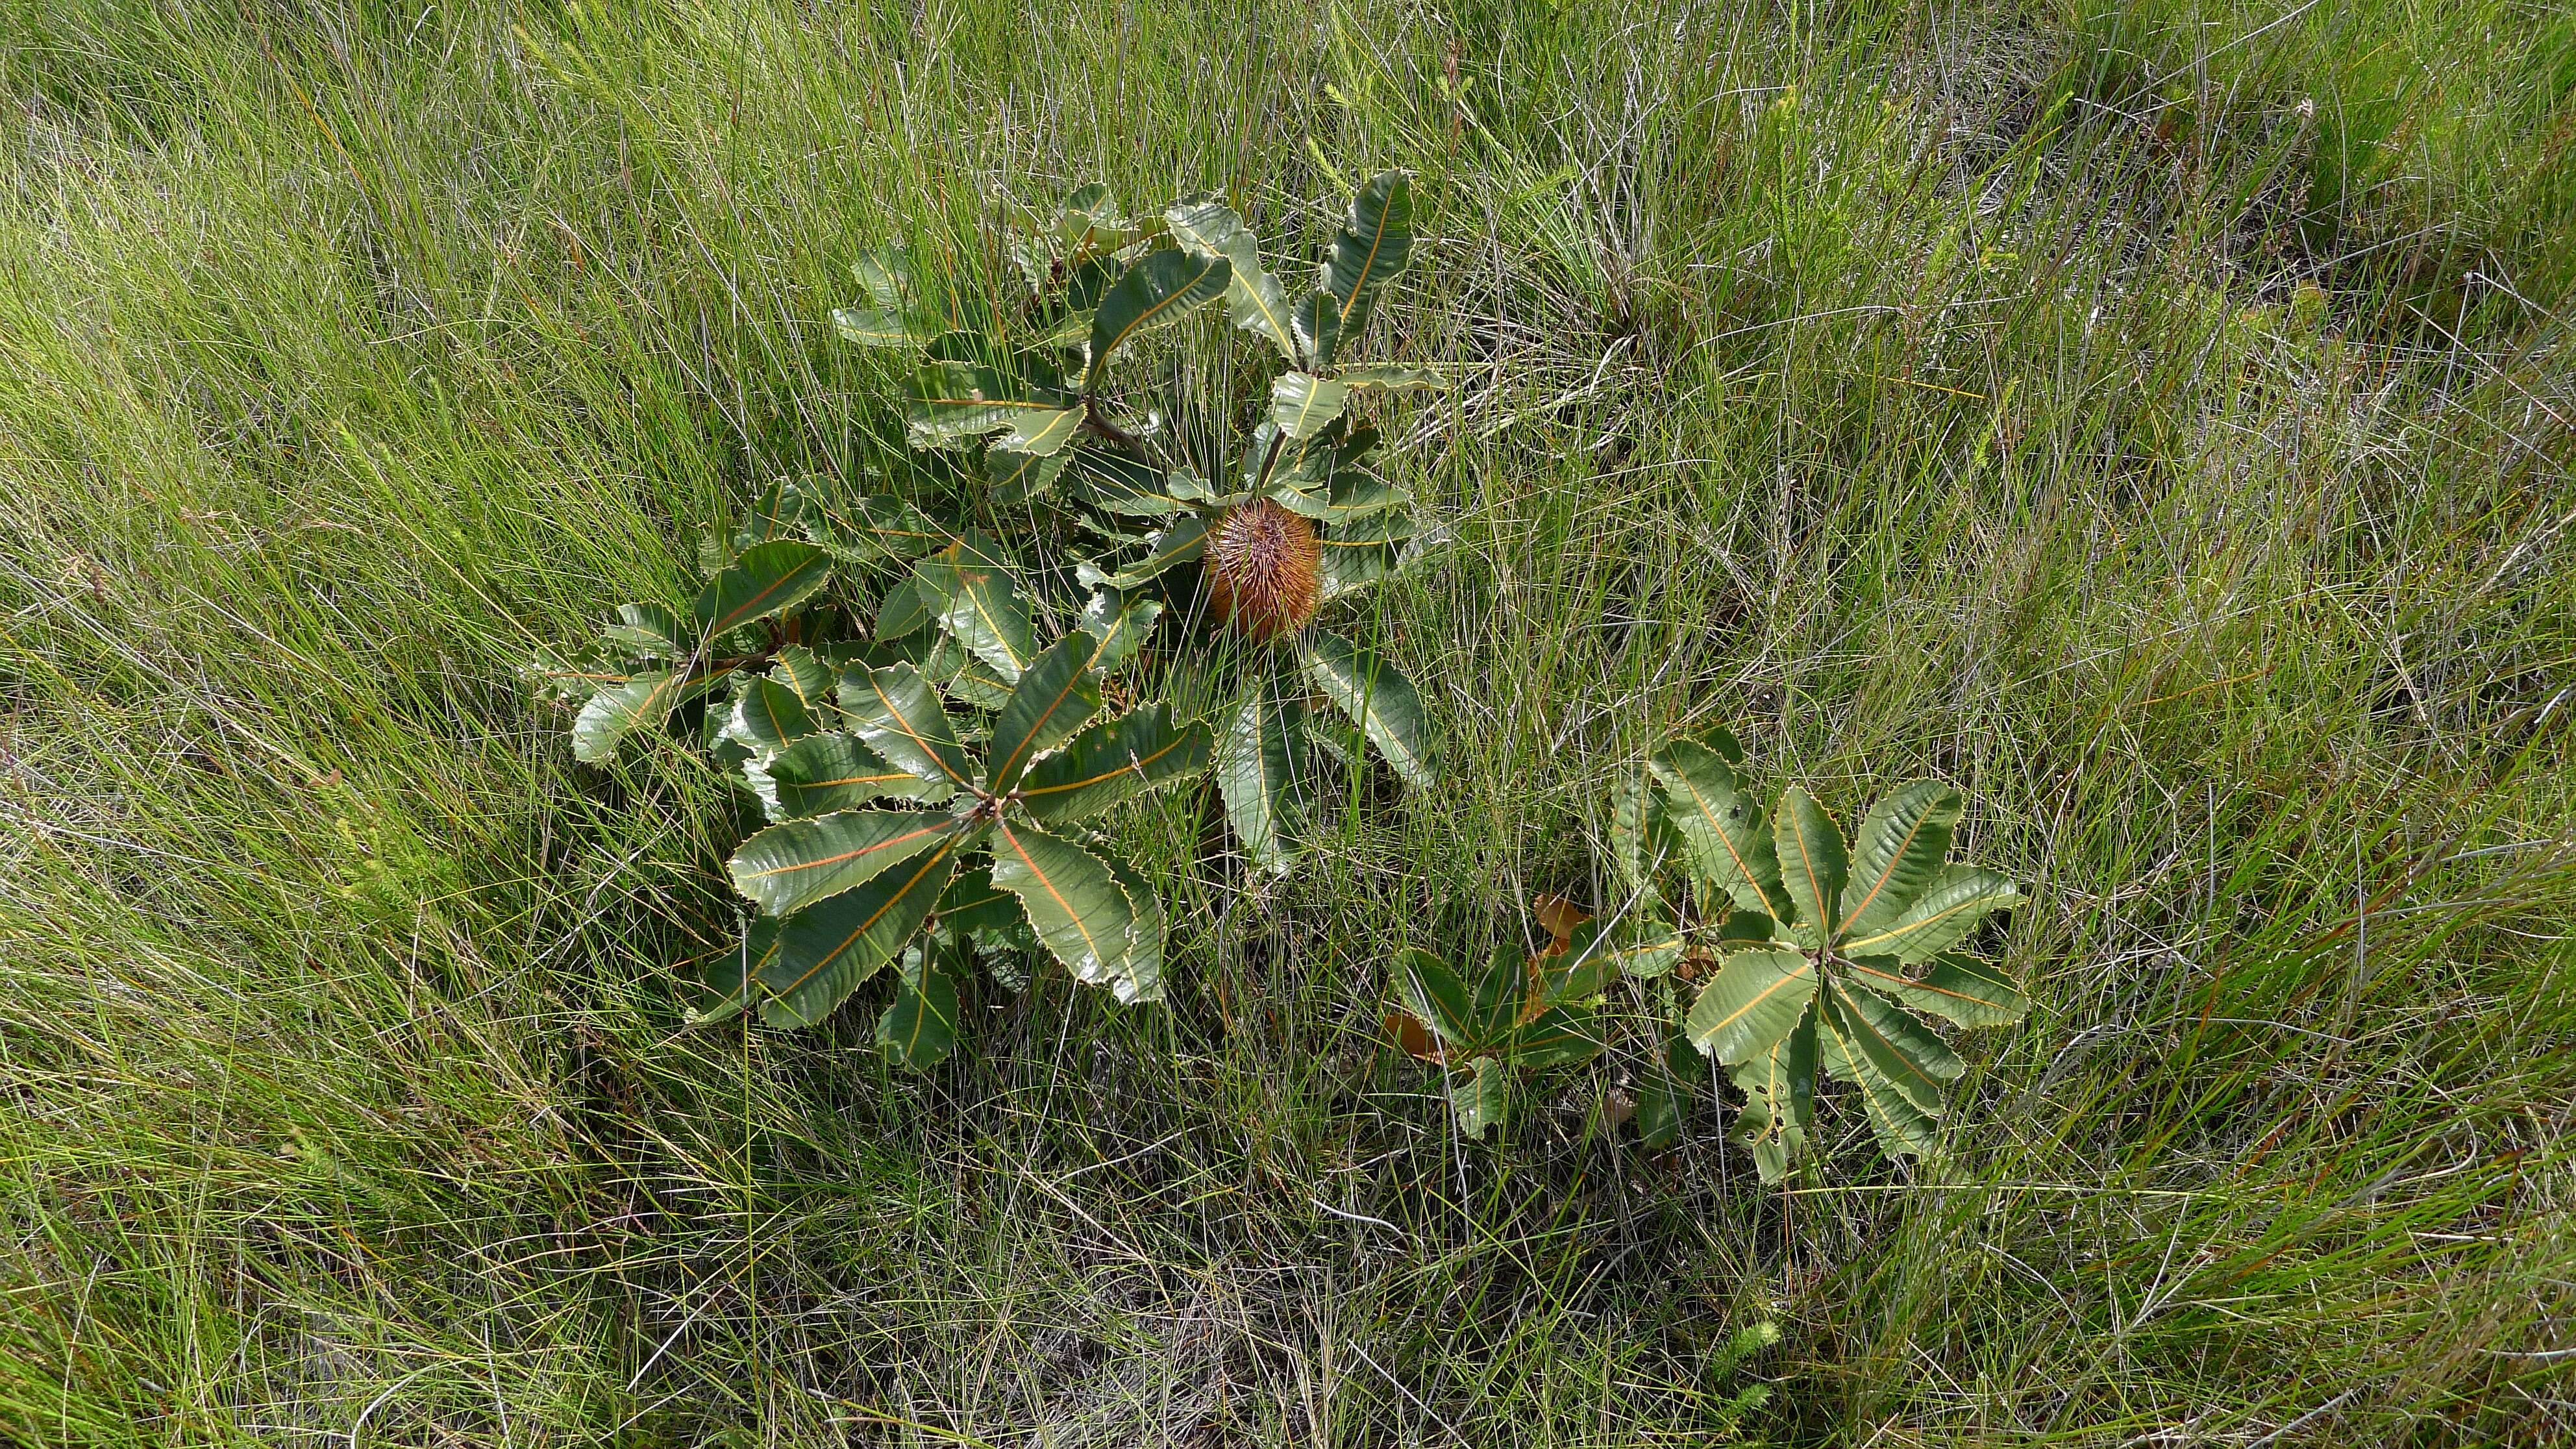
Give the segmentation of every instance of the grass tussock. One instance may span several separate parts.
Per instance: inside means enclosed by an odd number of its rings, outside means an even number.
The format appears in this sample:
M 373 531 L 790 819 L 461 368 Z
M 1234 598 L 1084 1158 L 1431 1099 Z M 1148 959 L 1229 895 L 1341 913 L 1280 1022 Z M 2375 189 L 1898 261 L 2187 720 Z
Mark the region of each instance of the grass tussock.
M 0 0 L 0 1437 L 27 1443 L 1419 1444 L 2537 1442 L 2571 1432 L 2576 820 L 2576 19 L 2549 3 L 1575 4 L 366 6 Z M 810 1034 L 680 1029 L 685 968 L 735 930 L 721 867 L 747 806 L 675 756 L 578 769 L 515 666 L 685 582 L 701 533 L 782 472 L 916 487 L 886 364 L 830 337 L 850 257 L 886 237 L 971 271 L 992 204 L 1102 178 L 1138 207 L 1205 186 L 1233 195 L 1286 256 L 1311 256 L 1355 178 L 1417 167 L 1426 256 L 1389 325 L 1396 353 L 1465 380 L 1404 431 L 1399 465 L 1457 534 L 1453 550 L 1342 619 L 1399 658 L 1450 741 L 1445 788 L 1401 803 L 1356 783 L 1317 862 L 1277 889 L 1201 855 L 1203 801 L 1140 808 L 1119 831 L 1180 902 L 1173 1009 L 1124 1013 L 1058 979 L 979 997 L 972 1049 L 927 1078 L 888 1072 L 856 1018 Z M 1968 851 L 2036 883 L 2004 946 L 2037 1006 L 2020 1028 L 1973 1037 L 1942 1170 L 1876 1166 L 1847 1104 L 1821 1104 L 1830 1170 L 1763 1193 L 1709 1100 L 1673 1154 L 1641 1157 L 1607 1127 L 1616 1056 L 1480 1150 L 1452 1140 L 1432 1082 L 1385 1046 L 1376 1012 L 1395 945 L 1471 951 L 1542 889 L 1588 896 L 1608 771 L 1675 724 L 1721 722 L 1839 811 L 1929 771 L 1964 784 Z

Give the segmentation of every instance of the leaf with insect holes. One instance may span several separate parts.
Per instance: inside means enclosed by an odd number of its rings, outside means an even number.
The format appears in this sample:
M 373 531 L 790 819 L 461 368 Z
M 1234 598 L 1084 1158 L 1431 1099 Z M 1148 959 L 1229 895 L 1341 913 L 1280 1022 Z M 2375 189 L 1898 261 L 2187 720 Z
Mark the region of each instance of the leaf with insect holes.
M 1017 895 L 1042 944 L 1083 983 L 1112 986 L 1133 980 L 1126 961 L 1136 917 L 1133 903 L 1110 870 L 1088 850 L 1029 825 L 1004 820 L 993 828 L 992 883 Z
M 779 823 L 752 835 L 727 863 L 735 888 L 771 915 L 784 916 L 853 888 L 919 854 L 953 848 L 967 827 L 956 817 L 942 813 L 884 810 L 859 810 Z
M 1762 1182 L 1777 1183 L 1785 1177 L 1788 1163 L 1802 1151 L 1813 1119 L 1814 1080 L 1819 1056 L 1818 1016 L 1812 1006 L 1787 1036 L 1766 1051 L 1733 1068 L 1729 1077 L 1748 1099 L 1739 1116 L 1739 1140 L 1752 1151 Z
M 1504 1122 L 1508 1111 L 1510 1084 L 1508 1069 L 1496 1058 L 1485 1056 L 1472 1059 L 1461 1068 L 1447 1073 L 1447 1090 L 1460 1134 L 1470 1140 L 1482 1140 L 1489 1129 Z
M 759 1006 L 763 1021 L 776 1026 L 818 1025 L 858 987 L 899 954 L 917 932 L 954 874 L 959 837 L 952 834 L 933 850 L 903 862 L 863 884 L 780 919 L 755 967 L 755 977 L 767 994 Z
M 1436 786 L 1437 776 L 1424 709 L 1409 680 L 1374 651 L 1318 629 L 1305 636 L 1304 662 L 1309 680 L 1360 727 L 1367 738 L 1407 784 L 1422 790 Z
M 1971 1028 L 2005 1025 L 2021 1020 L 2028 1010 L 2028 997 L 1996 968 L 1963 955 L 1943 954 L 1919 977 L 1908 976 L 1896 958 L 1857 958 L 1841 968 L 1848 979 L 1899 1004 Z
M 743 552 L 711 581 L 692 607 L 699 638 L 714 641 L 737 627 L 790 610 L 824 587 L 832 575 L 833 563 L 826 550 L 804 541 L 781 539 L 758 544 Z
M 960 1015 L 957 982 L 941 962 L 942 953 L 924 942 L 916 943 L 903 954 L 894 1000 L 880 1019 L 875 1036 L 879 1047 L 891 1061 L 914 1070 L 925 1070 L 942 1060 L 954 1049 Z
M 1021 805 L 1042 822 L 1068 822 L 1092 817 L 1134 796 L 1180 779 L 1195 777 L 1208 767 L 1212 737 L 1205 723 L 1175 724 L 1169 704 L 1156 704 L 1095 725 L 1072 739 L 1063 749 L 1037 762 L 1017 783 Z
M 1089 340 L 1089 363 L 1082 383 L 1085 394 L 1096 393 L 1112 354 L 1140 333 L 1168 325 L 1226 294 L 1232 275 L 1231 263 L 1222 255 L 1170 249 L 1151 252 L 1130 267 L 1104 295 L 1094 315 Z

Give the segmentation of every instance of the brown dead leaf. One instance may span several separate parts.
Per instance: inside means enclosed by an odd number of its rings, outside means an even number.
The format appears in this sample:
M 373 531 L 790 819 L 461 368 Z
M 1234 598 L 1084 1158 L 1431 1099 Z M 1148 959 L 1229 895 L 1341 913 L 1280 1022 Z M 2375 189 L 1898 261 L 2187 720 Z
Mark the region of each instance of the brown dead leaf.
M 1553 893 L 1540 896 L 1534 905 L 1534 914 L 1540 927 L 1551 936 L 1553 943 L 1546 954 L 1560 954 L 1570 949 L 1574 930 L 1593 918 L 1591 913 L 1574 904 L 1570 899 Z
M 1441 1047 L 1427 1025 L 1407 1011 L 1391 1006 L 1385 1009 L 1382 1020 L 1385 1028 L 1402 1050 L 1415 1059 L 1436 1064 L 1445 1063 Z

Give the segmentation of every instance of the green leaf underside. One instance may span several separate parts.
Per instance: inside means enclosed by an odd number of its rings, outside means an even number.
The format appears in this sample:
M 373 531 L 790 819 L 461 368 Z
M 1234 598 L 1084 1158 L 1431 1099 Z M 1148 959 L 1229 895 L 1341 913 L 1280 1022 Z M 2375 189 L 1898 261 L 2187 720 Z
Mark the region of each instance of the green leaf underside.
M 870 672 L 852 670 L 844 674 L 840 695 L 843 713 L 858 736 L 877 756 L 926 780 L 960 790 L 973 785 L 972 770 L 937 694 L 910 663 L 900 663 Z
M 1477 1057 L 1447 1075 L 1447 1089 L 1461 1136 L 1480 1141 L 1491 1127 L 1501 1124 L 1507 1115 L 1510 1083 L 1507 1067 L 1494 1057 Z
M 993 722 L 991 740 L 986 753 L 989 787 L 995 794 L 1009 790 L 1040 752 L 1051 748 L 1077 732 L 1099 709 L 1101 698 L 1097 679 L 1089 667 L 1099 645 L 1090 635 L 1076 631 L 1036 656 Z
M 903 862 L 859 886 L 783 918 L 755 975 L 769 994 L 761 1005 L 762 1019 L 774 1025 L 809 1026 L 822 1022 L 847 996 L 898 954 L 921 926 L 953 875 L 959 834 L 952 832 L 931 851 Z
M 1350 390 L 1343 382 L 1319 379 L 1303 372 L 1289 371 L 1273 380 L 1271 417 L 1281 433 L 1294 443 L 1305 443 L 1342 415 Z
M 1302 846 L 1311 785 L 1305 705 L 1276 678 L 1258 679 L 1237 704 L 1215 744 L 1215 771 L 1231 828 L 1255 864 L 1275 874 L 1286 874 Z
M 954 793 L 948 779 L 926 780 L 914 772 L 890 765 L 849 734 L 833 732 L 808 736 L 795 742 L 771 760 L 765 770 L 774 791 L 780 818 L 815 816 L 858 808 L 883 798 L 938 803 Z
M 1430 733 L 1419 697 L 1402 673 L 1372 650 L 1318 629 L 1307 636 L 1304 660 L 1309 679 L 1349 717 L 1408 785 L 1425 790 L 1438 783 L 1430 746 Z
M 1937 1126 L 1929 1112 L 1894 1079 L 1890 1077 L 1862 1035 L 1863 1029 L 1849 1003 L 1868 999 L 1868 994 L 1831 992 L 1822 999 L 1823 1059 L 1829 1073 L 1857 1087 L 1864 1113 L 1887 1155 L 1929 1155 L 1937 1146 Z
M 1999 971 L 1985 964 L 1953 953 L 1940 956 L 1920 978 L 1908 977 L 1894 958 L 1864 958 L 1850 961 L 1842 968 L 1849 979 L 1897 1003 L 1970 1028 L 2006 1025 L 2020 1020 L 2028 1011 L 2028 997 Z
M 1779 914 L 1785 902 L 1775 900 L 1780 874 L 1773 838 L 1752 795 L 1744 789 L 1732 765 L 1719 752 L 1697 741 L 1682 739 L 1668 742 L 1650 758 L 1650 769 L 1661 786 L 1665 804 L 1661 814 L 1700 880 L 1744 908 Z
M 1111 355 L 1141 332 L 1175 322 L 1193 310 L 1226 294 L 1231 278 L 1232 266 L 1225 256 L 1170 249 L 1151 252 L 1128 269 L 1103 298 L 1093 318 L 1084 391 L 1095 393 Z
M 1345 228 L 1336 238 L 1325 275 L 1325 289 L 1338 304 L 1333 330 L 1338 339 L 1356 334 L 1373 294 L 1405 266 L 1413 240 L 1410 177 L 1404 172 L 1385 172 L 1369 179 L 1355 195 Z
M 993 837 L 992 883 L 1017 895 L 1042 944 L 1080 980 L 1088 984 L 1108 984 L 1122 972 L 1135 915 L 1133 905 L 1108 868 L 1083 848 L 1029 825 L 997 823 Z
M 1767 1051 L 1794 1030 L 1818 988 L 1814 961 L 1796 950 L 1759 947 L 1730 953 L 1700 993 L 1687 1018 L 1687 1030 L 1695 1045 L 1722 1063 L 1737 1065 Z
M 589 764 L 607 764 L 615 759 L 618 745 L 625 736 L 640 725 L 657 726 L 667 719 L 682 693 L 683 677 L 666 670 L 637 674 L 597 692 L 580 708 L 571 731 L 575 758 Z
M 925 1070 L 945 1058 L 955 1046 L 959 1013 L 958 990 L 954 979 L 941 963 L 939 951 L 916 947 L 905 954 L 894 999 L 879 1021 L 875 1038 L 880 1048 L 892 1061 L 915 1070 Z
M 1773 823 L 1778 861 L 1783 885 L 1796 914 L 1788 919 L 1820 931 L 1830 922 L 1847 874 L 1845 848 L 1839 829 L 1810 794 L 1794 784 L 1783 791 Z
M 827 584 L 833 568 L 830 555 L 817 545 L 797 540 L 780 539 L 754 545 L 714 578 L 696 601 L 692 612 L 701 638 L 711 641 L 740 626 L 794 607 Z
M 1388 365 L 1368 365 L 1341 368 L 1334 373 L 1335 379 L 1354 392 L 1387 392 L 1407 390 L 1445 391 L 1448 384 L 1439 374 L 1423 368 Z
M 996 503 L 1010 504 L 1022 502 L 1049 491 L 1067 460 L 1061 452 L 1046 454 L 1011 451 L 997 444 L 986 452 L 986 470 Z
M 1837 934 L 1866 934 L 1896 920 L 1938 873 L 1950 849 L 1953 828 L 1965 804 L 1958 789 L 1938 781 L 1919 781 L 1903 786 L 1874 805 L 1857 831 Z
M 993 667 L 1008 682 L 1015 682 L 1039 650 L 1029 602 L 1009 573 L 970 540 L 914 564 L 913 576 L 923 600 L 935 620 L 973 654 Z
M 1021 805 L 1042 821 L 1063 822 L 1092 817 L 1133 796 L 1206 769 L 1211 751 L 1211 735 L 1205 723 L 1173 724 L 1169 704 L 1157 704 L 1096 725 L 1076 736 L 1063 750 L 1036 763 L 1018 783 Z
M 1062 451 L 1079 433 L 1085 415 L 1078 409 L 1059 409 L 1051 411 L 1024 413 L 1014 418 L 1010 429 L 994 442 L 993 447 L 1015 453 L 1052 456 Z
M 619 605 L 619 623 L 609 626 L 604 633 L 604 640 L 612 646 L 642 656 L 678 660 L 691 652 L 687 633 L 676 611 L 657 603 L 644 602 Z
M 1911 964 L 1931 959 L 1963 941 L 1989 913 L 2013 907 L 2021 899 L 2017 885 L 2007 877 L 1981 867 L 1954 863 L 1943 866 L 1917 898 L 1896 920 L 1873 932 L 1848 936 L 1838 949 L 1853 957 L 1886 956 Z
M 953 840 L 965 827 L 946 814 L 905 811 L 859 810 L 777 823 L 751 836 L 728 862 L 735 888 L 771 915 L 785 916 L 857 886 L 908 859 Z

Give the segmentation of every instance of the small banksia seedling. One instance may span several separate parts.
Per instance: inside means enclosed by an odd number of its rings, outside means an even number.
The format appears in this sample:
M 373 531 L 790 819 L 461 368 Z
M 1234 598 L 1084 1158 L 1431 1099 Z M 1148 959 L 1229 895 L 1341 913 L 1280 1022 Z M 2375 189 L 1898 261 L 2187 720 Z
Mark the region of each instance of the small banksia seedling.
M 1312 618 L 1319 602 L 1319 544 L 1312 524 L 1269 498 L 1260 498 L 1228 510 L 1210 532 L 1204 559 L 1209 598 L 1216 616 L 1245 637 L 1264 642 L 1300 631 Z

